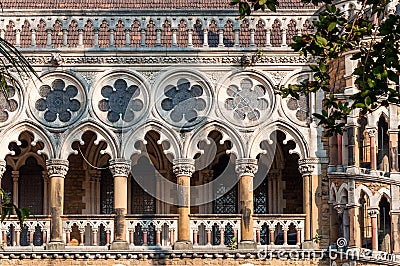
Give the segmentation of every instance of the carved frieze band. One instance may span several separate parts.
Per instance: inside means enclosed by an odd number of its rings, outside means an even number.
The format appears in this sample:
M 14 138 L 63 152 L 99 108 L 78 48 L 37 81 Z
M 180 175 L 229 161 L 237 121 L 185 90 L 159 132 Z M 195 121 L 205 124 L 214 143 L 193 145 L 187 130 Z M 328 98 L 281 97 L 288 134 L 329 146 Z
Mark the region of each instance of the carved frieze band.
M 166 56 L 128 56 L 112 57 L 106 56 L 102 57 L 98 56 L 79 56 L 77 57 L 65 56 L 60 55 L 59 61 L 60 65 L 89 64 L 95 64 L 99 65 L 108 64 L 119 64 L 123 65 L 132 64 L 136 65 L 149 64 L 185 64 L 183 63 L 192 64 L 241 64 L 242 60 L 241 56 L 211 56 L 207 57 L 193 56 L 180 57 Z M 257 64 L 274 63 L 288 64 L 293 63 L 309 63 L 315 61 L 310 57 L 284 55 L 280 56 L 267 56 L 267 55 L 260 58 L 257 62 Z M 28 62 L 34 65 L 53 64 L 52 56 L 26 56 Z
M 257 159 L 249 158 L 242 158 L 236 160 L 236 165 L 235 169 L 236 173 L 240 176 L 254 176 L 258 170 L 258 163 Z
M 118 158 L 116 159 L 110 160 L 110 170 L 113 176 L 126 177 L 128 177 L 131 170 L 131 162 L 128 160 L 123 159 L 125 158 Z
M 69 162 L 68 160 L 56 159 L 48 159 L 50 160 L 46 160 L 46 166 L 48 173 L 49 178 L 56 177 L 61 177 L 65 178 L 69 168 Z
M 194 160 L 189 158 L 179 158 L 173 160 L 173 173 L 177 176 L 189 176 L 191 177 L 195 170 Z

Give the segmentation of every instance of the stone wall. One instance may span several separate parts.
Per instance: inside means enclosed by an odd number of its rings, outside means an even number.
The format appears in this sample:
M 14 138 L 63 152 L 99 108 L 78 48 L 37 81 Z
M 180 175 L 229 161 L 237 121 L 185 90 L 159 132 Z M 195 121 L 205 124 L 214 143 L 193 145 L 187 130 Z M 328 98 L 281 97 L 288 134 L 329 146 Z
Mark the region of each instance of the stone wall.
M 253 265 L 275 265 L 279 266 L 292 265 L 304 266 L 315 265 L 329 265 L 329 261 L 321 261 L 317 259 L 312 259 L 291 261 L 279 260 L 275 259 L 271 260 L 251 259 L 240 258 L 240 259 L 229 258 L 225 259 L 221 258 L 207 258 L 209 259 L 198 258 L 194 259 L 190 258 L 186 259 L 175 258 L 173 259 L 1 259 L 1 265 L 23 265 L 25 266 L 30 265 L 35 266 L 39 264 L 43 266 L 47 265 L 58 266 L 66 265 L 77 266 L 95 265 L 120 266 L 143 265 L 199 265 L 216 265 L 235 266 L 244 265 L 248 266 Z

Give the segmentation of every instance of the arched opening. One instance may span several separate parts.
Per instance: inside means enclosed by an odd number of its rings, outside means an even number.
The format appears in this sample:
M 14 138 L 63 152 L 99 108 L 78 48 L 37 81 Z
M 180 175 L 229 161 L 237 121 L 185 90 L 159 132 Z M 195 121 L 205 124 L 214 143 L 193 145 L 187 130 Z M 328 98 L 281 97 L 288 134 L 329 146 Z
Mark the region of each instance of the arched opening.
M 360 224 L 361 244 L 363 248 L 373 249 L 372 248 L 372 231 L 371 220 L 368 214 L 368 208 L 370 205 L 370 200 L 367 194 L 363 191 L 362 191 L 359 202 L 360 210 L 360 214 L 358 218 L 359 224 Z
M 84 144 L 80 144 L 77 140 L 72 144 L 72 148 L 78 152 L 77 154 L 72 154 L 68 157 L 69 167 L 65 180 L 64 201 L 64 214 L 98 214 L 102 213 L 107 214 L 112 213 L 113 197 L 107 197 L 113 194 L 113 185 L 110 187 L 113 182 L 110 170 L 108 168 L 109 154 L 100 154 L 100 151 L 105 149 L 107 145 L 104 141 L 100 141 L 98 145 L 94 145 L 98 135 L 91 131 L 86 131 L 81 138 Z
M 389 252 L 391 252 L 391 227 L 390 208 L 390 204 L 388 199 L 384 196 L 380 199 L 379 205 L 379 209 L 378 230 L 378 249 L 382 251 Z
M 381 116 L 378 123 L 378 145 L 377 158 L 377 162 L 378 170 L 389 172 L 390 171 L 389 166 L 389 141 L 388 128 L 388 124 L 383 116 Z
M 165 214 L 176 213 L 176 206 L 167 201 L 162 200 L 162 199 L 173 193 L 165 187 L 166 184 L 165 179 L 172 182 L 176 179 L 172 171 L 172 159 L 167 157 L 164 153 L 164 150 L 169 148 L 170 144 L 166 141 L 159 144 L 160 134 L 154 130 L 150 130 L 144 137 L 146 145 L 140 141 L 135 142 L 135 148 L 141 150 L 141 154 L 136 154 L 131 157 L 132 163 L 132 174 L 128 181 L 128 211 L 132 214 Z
M 20 167 L 19 171 L 18 186 L 18 208 L 27 208 L 34 214 L 38 215 L 43 213 L 43 207 L 44 183 L 42 174 L 44 169 L 38 163 L 36 158 L 30 155 L 26 160 L 24 165 Z
M 255 182 L 254 201 L 254 214 L 299 214 L 303 213 L 303 197 L 302 176 L 299 170 L 298 165 L 299 155 L 289 152 L 296 147 L 295 141 L 288 141 L 287 144 L 283 144 L 286 137 L 284 132 L 278 131 L 271 136 L 277 144 L 272 159 L 270 154 L 264 154 L 259 156 L 259 168 L 254 178 Z M 261 142 L 261 148 L 266 149 L 265 145 L 269 145 L 265 142 Z

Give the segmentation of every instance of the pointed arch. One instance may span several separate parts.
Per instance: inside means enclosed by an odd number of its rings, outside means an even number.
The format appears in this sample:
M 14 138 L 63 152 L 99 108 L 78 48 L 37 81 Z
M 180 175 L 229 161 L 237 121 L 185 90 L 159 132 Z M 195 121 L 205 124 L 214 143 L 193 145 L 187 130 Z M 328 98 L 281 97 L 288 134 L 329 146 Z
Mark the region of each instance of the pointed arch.
M 208 136 L 211 131 L 217 131 L 222 134 L 222 138 L 220 141 L 221 145 L 226 141 L 232 141 L 232 148 L 226 152 L 235 154 L 237 158 L 245 158 L 245 152 L 244 145 L 239 132 L 232 128 L 227 124 L 221 121 L 213 121 L 208 123 L 207 123 L 196 129 L 191 137 L 188 141 L 188 143 L 183 152 L 185 157 L 189 158 L 193 158 L 198 153 L 203 153 L 198 147 L 198 143 L 201 141 L 206 141 Z
M 307 142 L 302 134 L 295 128 L 286 124 L 285 122 L 277 121 L 263 127 L 258 128 L 249 144 L 247 152 L 250 158 L 256 158 L 258 154 L 266 152 L 260 146 L 261 142 L 266 140 L 272 143 L 271 134 L 276 131 L 281 131 L 285 134 L 286 138 L 283 143 L 285 144 L 292 139 L 295 142 L 296 146 L 294 149 L 289 151 L 290 154 L 295 153 L 299 155 L 299 159 L 304 159 L 310 157 L 309 147 Z
M 12 125 L 3 130 L 0 139 L 0 158 L 4 158 L 11 153 L 7 146 L 11 142 L 15 142 L 18 144 L 20 143 L 19 136 L 25 131 L 31 132 L 34 136 L 34 140 L 31 142 L 34 147 L 38 142 L 42 142 L 44 144 L 44 148 L 37 153 L 41 154 L 45 154 L 49 158 L 55 158 L 56 154 L 56 147 L 53 145 L 52 140 L 49 136 L 50 134 L 42 127 L 34 124 L 30 122 L 20 122 L 16 125 Z
M 57 19 L 53 25 L 53 30 L 51 36 L 51 41 L 52 47 L 56 48 L 64 46 L 63 45 L 63 30 L 62 23 Z
M 32 38 L 31 27 L 28 21 L 26 20 L 25 20 L 23 25 L 22 26 L 20 38 L 21 38 L 21 46 L 22 48 L 26 48 L 30 47 L 32 42 Z
M 123 136 L 123 143 L 121 153 L 122 157 L 127 159 L 131 158 L 132 155 L 137 154 L 141 154 L 142 152 L 137 144 L 138 141 L 146 144 L 145 136 L 147 132 L 153 130 L 160 133 L 160 139 L 156 142 L 161 145 L 164 141 L 168 142 L 168 148 L 164 149 L 164 154 L 172 156 L 174 158 L 181 158 L 182 151 L 181 146 L 179 142 L 180 137 L 169 127 L 157 121 L 147 121 L 146 123 L 139 126 Z
M 74 20 L 72 20 L 68 28 L 68 33 L 67 37 L 68 37 L 67 43 L 69 47 L 77 47 L 78 45 L 78 38 L 79 40 L 78 33 L 78 23 Z
M 83 43 L 85 48 L 89 48 L 94 46 L 94 37 L 93 24 L 91 20 L 87 20 L 87 22 L 84 27 L 83 36 Z
M 72 143 L 76 141 L 83 143 L 82 137 L 86 131 L 91 131 L 96 134 L 97 137 L 94 143 L 97 146 L 100 141 L 104 141 L 108 146 L 100 153 L 105 153 L 109 154 L 111 158 L 118 158 L 119 152 L 119 148 L 117 143 L 117 139 L 112 133 L 105 129 L 101 126 L 93 122 L 84 122 L 81 124 L 76 126 L 72 129 L 66 132 L 60 146 L 59 152 L 58 150 L 57 154 L 57 158 L 63 159 L 67 160 L 70 154 L 77 154 L 77 151 L 72 149 Z

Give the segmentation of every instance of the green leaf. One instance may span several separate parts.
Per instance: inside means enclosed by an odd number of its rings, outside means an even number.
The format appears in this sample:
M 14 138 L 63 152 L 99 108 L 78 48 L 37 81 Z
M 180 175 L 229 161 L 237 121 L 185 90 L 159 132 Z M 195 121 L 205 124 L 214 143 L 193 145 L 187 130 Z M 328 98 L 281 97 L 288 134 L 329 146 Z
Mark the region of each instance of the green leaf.
M 335 30 L 337 23 L 335 22 L 331 22 L 329 25 L 327 30 L 329 31 L 327 32 L 331 32 L 334 28 Z
M 321 47 L 324 48 L 327 46 L 328 42 L 325 38 L 319 35 L 316 35 L 316 44 Z

